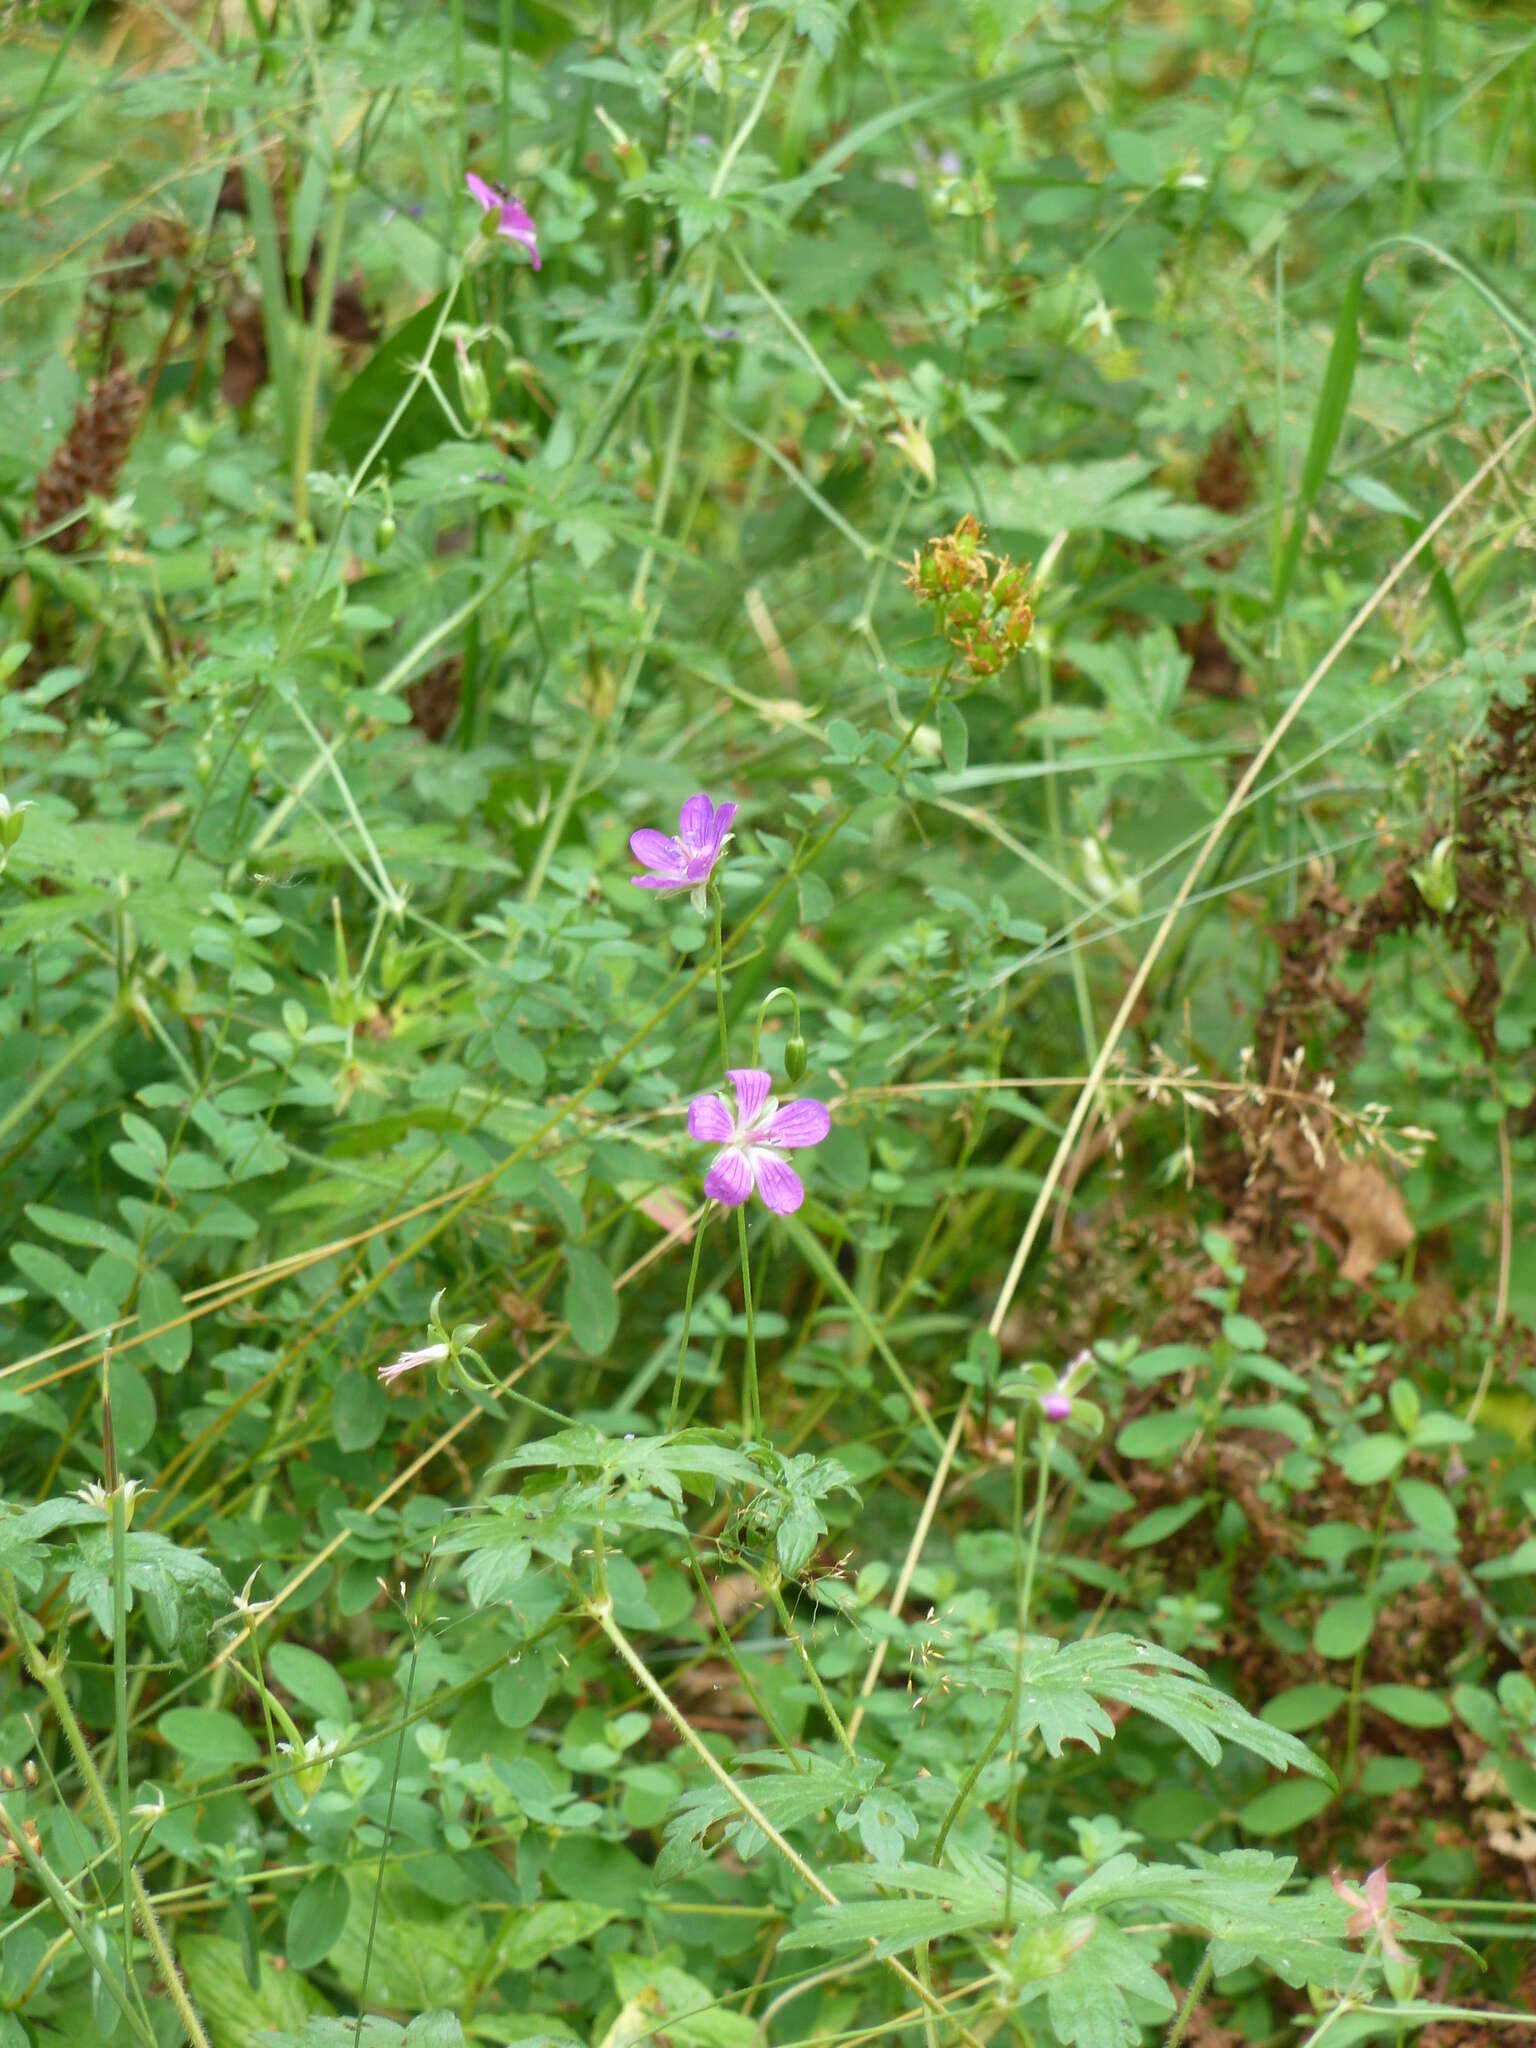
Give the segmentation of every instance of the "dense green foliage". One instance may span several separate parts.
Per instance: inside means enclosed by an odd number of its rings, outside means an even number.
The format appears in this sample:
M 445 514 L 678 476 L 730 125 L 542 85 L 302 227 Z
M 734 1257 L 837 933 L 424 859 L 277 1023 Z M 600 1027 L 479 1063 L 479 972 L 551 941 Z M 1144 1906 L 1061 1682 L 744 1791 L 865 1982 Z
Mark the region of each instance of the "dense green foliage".
M 1524 2039 L 1536 1840 L 1536 1232 L 1536 893 L 1529 523 L 1536 38 L 1523 8 L 1250 0 L 754 0 L 732 10 L 658 0 L 265 0 L 183 7 L 51 3 L 7 14 L 0 741 L 0 2048 L 128 2041 L 219 2048 L 1065 2044 Z M 797 1112 L 798 1209 L 771 1156 L 744 1208 L 705 1200 L 731 1132 L 727 1067 L 830 1109 Z M 676 892 L 636 889 L 631 833 L 667 834 L 695 792 L 739 806 L 718 865 Z M 516 194 L 482 214 L 466 172 Z

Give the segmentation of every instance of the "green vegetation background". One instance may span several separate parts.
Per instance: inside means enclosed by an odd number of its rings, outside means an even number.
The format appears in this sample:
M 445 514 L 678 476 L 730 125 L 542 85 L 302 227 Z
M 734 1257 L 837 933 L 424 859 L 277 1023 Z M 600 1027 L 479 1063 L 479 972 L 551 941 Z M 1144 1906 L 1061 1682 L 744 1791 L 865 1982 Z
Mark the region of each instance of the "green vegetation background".
M 1062 2043 L 1481 2043 L 1529 2025 L 1536 1826 L 1536 1356 L 1529 375 L 1536 36 L 1524 7 L 1319 0 L 752 0 L 11 6 L 4 17 L 0 672 L 0 2048 L 118 2041 L 217 2048 Z M 797 1214 L 708 1209 L 684 1110 L 732 1065 L 831 1106 Z M 711 893 L 637 891 L 628 840 L 701 791 L 741 806 Z M 484 234 L 467 171 L 515 193 L 538 244 Z

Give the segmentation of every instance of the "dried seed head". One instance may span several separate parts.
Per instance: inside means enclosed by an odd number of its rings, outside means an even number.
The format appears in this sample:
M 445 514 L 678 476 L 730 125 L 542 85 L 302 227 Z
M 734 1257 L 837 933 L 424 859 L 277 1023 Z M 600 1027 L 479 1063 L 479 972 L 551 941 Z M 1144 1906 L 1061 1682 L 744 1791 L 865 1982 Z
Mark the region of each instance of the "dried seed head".
M 93 381 L 87 395 L 79 402 L 67 434 L 37 482 L 31 531 L 42 533 L 44 546 L 65 555 L 81 547 L 88 530 L 82 512 L 88 497 L 107 498 L 113 495 L 141 416 L 143 399 L 136 377 L 120 365 L 103 378 Z

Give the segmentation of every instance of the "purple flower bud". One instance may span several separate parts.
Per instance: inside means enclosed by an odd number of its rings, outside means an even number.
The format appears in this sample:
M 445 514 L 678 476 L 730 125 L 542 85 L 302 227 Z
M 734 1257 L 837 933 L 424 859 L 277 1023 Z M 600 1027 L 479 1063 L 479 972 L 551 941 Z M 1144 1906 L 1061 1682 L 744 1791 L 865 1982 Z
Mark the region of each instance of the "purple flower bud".
M 1065 1421 L 1070 1416 L 1072 1405 L 1071 1398 L 1066 1394 L 1058 1390 L 1052 1390 L 1043 1397 L 1040 1404 L 1042 1412 L 1049 1421 L 1056 1422 Z

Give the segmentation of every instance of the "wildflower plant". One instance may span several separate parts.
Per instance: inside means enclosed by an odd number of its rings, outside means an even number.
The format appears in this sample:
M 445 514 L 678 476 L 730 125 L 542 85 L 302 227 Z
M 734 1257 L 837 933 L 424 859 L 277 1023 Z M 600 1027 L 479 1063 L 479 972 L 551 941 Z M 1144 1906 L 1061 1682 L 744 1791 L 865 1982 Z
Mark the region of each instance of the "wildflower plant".
M 1529 1650 L 1534 978 L 1528 973 L 1536 707 L 1516 509 L 1531 457 L 1519 148 L 1530 82 L 1519 30 L 1455 8 L 1118 11 L 1042 39 L 1031 10 L 778 4 L 681 11 L 632 0 L 601 31 L 557 8 L 229 9 L 204 36 L 174 10 L 24 9 L 6 80 L 7 362 L 0 403 L 0 1194 L 0 2048 L 570 2039 L 720 2048 L 828 2040 L 1119 2048 L 1297 2037 L 1298 2047 L 1519 2019 L 1536 1742 Z

